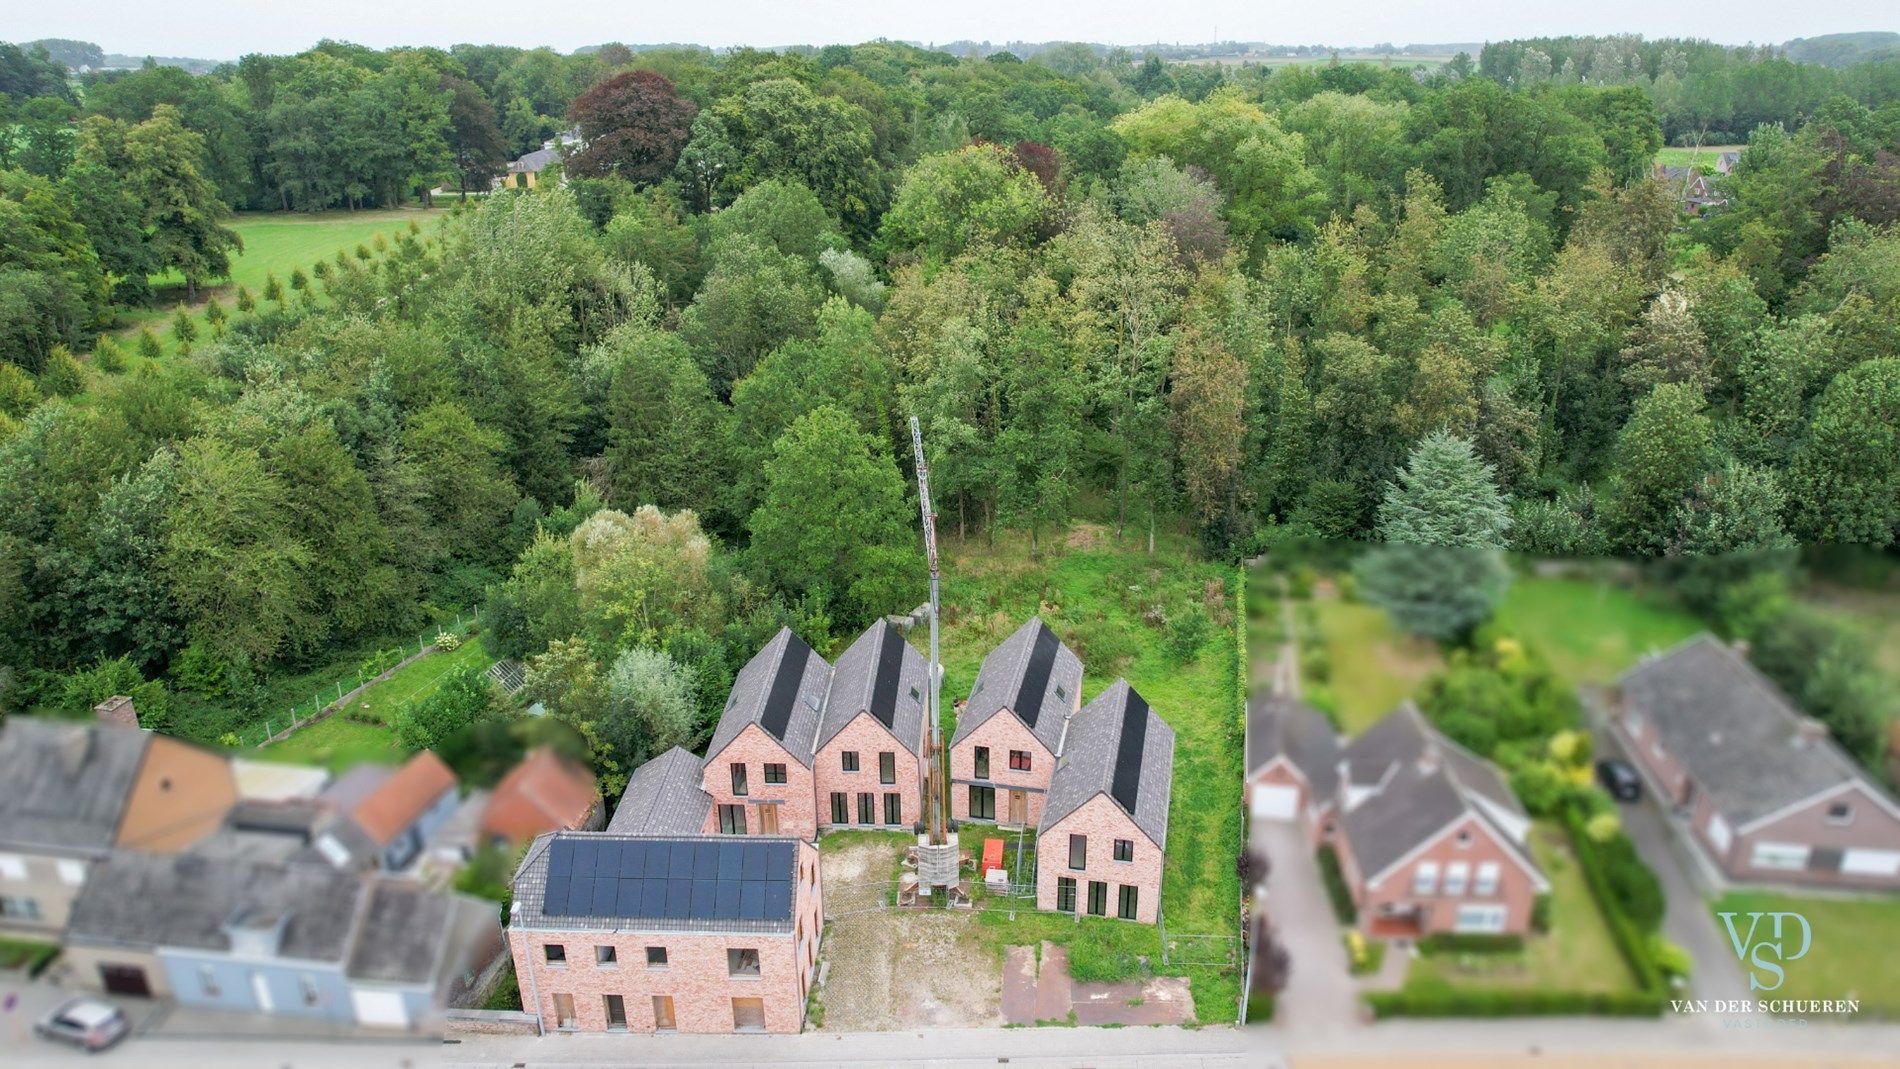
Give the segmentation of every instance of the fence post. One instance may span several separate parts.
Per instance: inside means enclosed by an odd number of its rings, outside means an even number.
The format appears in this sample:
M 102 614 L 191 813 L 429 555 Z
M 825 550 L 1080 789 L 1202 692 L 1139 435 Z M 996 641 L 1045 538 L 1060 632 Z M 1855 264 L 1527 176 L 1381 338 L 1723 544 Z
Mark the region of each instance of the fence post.
M 1164 967 L 1170 965 L 1169 958 L 1168 941 L 1166 933 L 1164 913 L 1158 904 L 1156 919 L 1161 941 L 1161 950 Z

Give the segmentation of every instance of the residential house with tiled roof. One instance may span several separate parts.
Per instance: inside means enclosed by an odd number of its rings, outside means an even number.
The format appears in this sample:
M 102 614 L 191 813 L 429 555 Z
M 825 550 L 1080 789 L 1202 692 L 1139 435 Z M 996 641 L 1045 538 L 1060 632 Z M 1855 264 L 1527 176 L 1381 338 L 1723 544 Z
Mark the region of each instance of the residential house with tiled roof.
M 1249 700 L 1245 758 L 1247 771 L 1244 793 L 1251 819 L 1258 821 L 1299 822 L 1318 840 L 1328 833 L 1338 802 L 1340 746 L 1336 730 L 1323 714 L 1294 698 L 1262 693 Z
M 1752 666 L 1741 652 L 1706 633 L 1627 671 L 1612 694 L 1611 722 L 1618 736 L 1645 772 L 1658 797 L 1686 820 L 1697 848 L 1730 880 L 1900 891 L 1900 805 L 1830 737 L 1824 725 L 1805 715 L 1784 692 Z
M 13 715 L 0 726 L 0 929 L 46 936 L 64 929 L 72 903 L 87 879 L 89 864 L 116 849 L 168 853 L 184 850 L 216 833 L 237 800 L 236 784 L 228 761 L 221 755 L 166 736 L 115 723 L 73 723 Z
M 1436 731 L 1409 700 L 1342 749 L 1333 844 L 1364 930 L 1375 936 L 1412 937 L 1439 932 L 1521 933 L 1529 929 L 1535 898 L 1550 888 L 1529 847 L 1530 819 L 1497 768 Z
M 326 814 L 313 831 L 315 852 L 337 867 L 371 866 L 398 872 L 411 863 L 436 831 L 453 816 L 460 798 L 456 776 L 433 752 L 423 749 L 398 768 L 361 764 L 328 786 L 316 800 Z
M 601 795 L 592 771 L 546 744 L 531 751 L 507 773 L 490 794 L 480 820 L 479 835 L 480 843 L 507 846 L 521 846 L 542 833 L 558 830 L 585 830 L 600 826 Z
M 1037 834 L 1037 908 L 1154 923 L 1159 909 L 1170 806 L 1175 737 L 1171 728 L 1125 680 L 1117 680 L 1073 717 L 1069 741 L 1051 777 Z
M 814 783 L 819 827 L 909 828 L 924 819 L 922 806 L 929 664 L 887 620 L 878 620 L 838 657 L 814 737 Z
M 647 836 L 559 831 L 536 839 L 516 872 L 507 936 L 524 1004 L 547 1031 L 724 1033 L 741 1032 L 800 1032 L 816 970 L 824 919 L 818 851 L 810 842 L 791 837 Z
M 959 711 L 949 750 L 952 817 L 960 822 L 988 822 L 1007 827 L 1038 827 L 1052 776 L 1063 749 L 1070 720 L 1080 708 L 1084 668 L 1078 658 L 1039 617 L 1033 617 L 985 656 L 968 700 Z
M 788 628 L 784 628 L 743 667 L 736 678 L 703 761 L 701 787 L 712 800 L 704 831 L 726 834 L 793 835 L 802 838 L 816 837 L 817 825 L 811 748 L 832 674 L 831 665 Z

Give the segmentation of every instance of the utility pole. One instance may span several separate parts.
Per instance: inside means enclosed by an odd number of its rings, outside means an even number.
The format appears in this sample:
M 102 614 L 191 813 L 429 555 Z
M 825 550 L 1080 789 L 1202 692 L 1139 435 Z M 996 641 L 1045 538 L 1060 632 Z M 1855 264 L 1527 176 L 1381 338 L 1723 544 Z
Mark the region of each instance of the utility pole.
M 921 519 L 929 572 L 929 699 L 927 709 L 929 725 L 929 834 L 931 844 L 943 844 L 946 840 L 945 770 L 941 734 L 941 668 L 939 644 L 940 575 L 935 518 L 929 490 L 929 472 L 918 419 L 913 415 L 909 420 L 918 482 Z

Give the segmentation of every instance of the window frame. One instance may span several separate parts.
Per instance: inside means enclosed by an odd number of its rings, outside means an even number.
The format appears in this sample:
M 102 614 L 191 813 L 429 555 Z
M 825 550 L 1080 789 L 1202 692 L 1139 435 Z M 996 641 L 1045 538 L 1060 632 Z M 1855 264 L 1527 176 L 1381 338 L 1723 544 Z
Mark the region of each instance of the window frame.
M 858 825 L 863 826 L 876 826 L 877 808 L 876 796 L 874 792 L 858 792 L 857 807 Z
M 763 765 L 762 776 L 763 782 L 767 785 L 786 785 L 786 765 L 782 763 L 766 763 Z
M 848 750 L 840 752 L 841 762 L 841 771 L 845 773 L 856 773 L 860 771 L 860 756 L 857 750 Z
M 1033 771 L 1032 764 L 1032 755 L 1030 751 L 1010 749 L 1008 753 L 1008 766 L 1011 771 L 1028 772 Z
M 1073 834 L 1069 834 L 1067 866 L 1070 871 L 1085 871 L 1087 867 L 1087 845 L 1088 837 L 1083 834 Z
M 617 956 L 617 948 L 610 944 L 596 944 L 594 948 L 595 952 L 595 963 L 597 967 L 617 967 L 618 963 Z
M 973 777 L 980 779 L 990 779 L 990 748 L 986 746 L 975 746 L 973 750 Z
M 1072 914 L 1076 912 L 1077 881 L 1072 877 L 1060 876 L 1057 880 L 1056 903 L 1055 907 L 1057 911 Z
M 1118 887 L 1117 918 L 1127 920 L 1135 920 L 1138 914 L 1139 902 L 1139 886 L 1125 884 Z
M 721 803 L 717 808 L 720 834 L 733 835 L 747 835 L 746 805 Z
M 834 791 L 830 793 L 831 815 L 830 823 L 836 826 L 849 825 L 850 807 L 848 792 Z
M 995 793 L 996 789 L 992 786 L 971 784 L 968 788 L 968 794 L 966 804 L 969 819 L 995 821 Z M 979 799 L 982 799 L 984 804 L 978 805 Z
M 1113 839 L 1113 860 L 1119 863 L 1132 863 L 1134 850 L 1133 839 Z
M 1106 917 L 1107 913 L 1107 882 L 1091 880 L 1088 884 L 1088 915 Z
M 731 793 L 733 797 L 747 797 L 749 793 L 749 783 L 747 767 L 742 761 L 729 764 L 731 780 Z
M 543 953 L 543 964 L 555 967 L 563 967 L 567 966 L 567 960 L 565 944 L 555 943 L 543 943 L 542 947 Z
M 1436 860 L 1420 861 L 1414 871 L 1410 889 L 1413 895 L 1426 896 L 1438 894 L 1440 866 Z
M 667 969 L 670 963 L 668 949 L 665 945 L 650 945 L 645 947 L 646 967 L 650 969 Z M 658 956 L 657 962 L 655 959 L 656 951 Z
M 884 792 L 884 822 L 886 826 L 901 827 L 903 823 L 902 814 L 902 794 L 898 792 Z
M 741 979 L 758 978 L 762 976 L 762 962 L 758 948 L 727 948 L 728 979 Z M 746 964 L 750 961 L 749 970 Z
M 896 781 L 895 752 L 884 751 L 879 753 L 879 785 L 894 785 Z

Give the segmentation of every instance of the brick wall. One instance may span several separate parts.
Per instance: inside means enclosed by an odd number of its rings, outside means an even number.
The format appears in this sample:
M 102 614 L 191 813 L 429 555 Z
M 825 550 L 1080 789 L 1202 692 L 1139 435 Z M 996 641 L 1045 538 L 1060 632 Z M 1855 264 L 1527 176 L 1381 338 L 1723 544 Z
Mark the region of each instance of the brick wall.
M 812 839 L 817 832 L 812 771 L 756 724 L 748 726 L 711 760 L 704 771 L 703 786 L 712 799 L 704 832 L 719 833 L 718 806 L 725 804 L 746 804 L 747 834 L 770 834 L 760 827 L 760 803 L 778 804 L 778 834 Z M 742 797 L 733 796 L 730 765 L 744 763 L 748 793 Z M 784 784 L 765 783 L 764 765 L 768 763 L 784 764 L 787 778 Z
M 1037 852 L 1039 910 L 1056 910 L 1059 877 L 1076 880 L 1076 912 L 1088 913 L 1088 883 L 1096 880 L 1107 884 L 1104 916 L 1119 916 L 1120 887 L 1132 885 L 1138 889 L 1136 921 L 1153 924 L 1160 903 L 1163 854 L 1113 800 L 1100 794 L 1038 835 Z M 1081 835 L 1087 839 L 1085 867 L 1079 871 L 1070 868 L 1070 836 Z M 1118 839 L 1131 841 L 1133 849 L 1131 862 L 1114 861 L 1113 842 Z
M 1471 816 L 1448 829 L 1425 850 L 1365 886 L 1358 898 L 1361 926 L 1369 926 L 1381 917 L 1384 905 L 1419 906 L 1420 929 L 1424 933 L 1453 931 L 1460 905 L 1503 905 L 1506 909 L 1503 932 L 1527 932 L 1536 891 L 1531 878 L 1508 847 L 1496 839 L 1488 823 Z M 1485 895 L 1475 893 L 1478 866 L 1485 863 L 1497 863 L 1499 875 L 1496 893 Z M 1447 868 L 1456 862 L 1469 866 L 1465 893 L 1455 895 L 1445 894 Z M 1419 867 L 1426 862 L 1437 863 L 1438 873 L 1432 894 L 1414 894 L 1414 883 Z M 1341 844 L 1342 867 L 1354 882 L 1360 877 L 1347 863 L 1345 844 Z M 1467 842 L 1459 843 L 1459 833 L 1469 833 Z
M 1008 789 L 1023 789 L 1026 793 L 1026 824 L 1031 827 L 1039 826 L 1043 801 L 1055 764 L 1054 757 L 1025 725 L 1011 713 L 1004 711 L 995 714 L 953 747 L 950 754 L 952 817 L 959 821 L 969 820 L 969 782 L 994 786 L 996 795 L 996 822 L 1006 823 L 1008 819 Z M 986 745 L 990 750 L 989 777 L 980 781 L 975 774 L 975 749 Z M 1031 768 L 1027 773 L 1009 769 L 1009 753 L 1011 749 L 1027 751 L 1031 756 Z
M 917 755 L 902 746 L 886 728 L 868 713 L 860 713 L 823 746 L 814 759 L 815 805 L 818 826 L 832 828 L 831 793 L 841 792 L 847 795 L 847 821 L 839 827 L 859 826 L 858 795 L 867 791 L 874 795 L 876 826 L 909 828 L 921 819 L 921 763 Z M 897 825 L 885 825 L 884 794 L 892 792 L 901 795 L 901 819 Z M 885 752 L 894 754 L 895 783 L 881 783 L 879 755 Z M 855 752 L 858 756 L 858 771 L 843 772 L 842 753 Z

